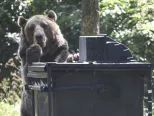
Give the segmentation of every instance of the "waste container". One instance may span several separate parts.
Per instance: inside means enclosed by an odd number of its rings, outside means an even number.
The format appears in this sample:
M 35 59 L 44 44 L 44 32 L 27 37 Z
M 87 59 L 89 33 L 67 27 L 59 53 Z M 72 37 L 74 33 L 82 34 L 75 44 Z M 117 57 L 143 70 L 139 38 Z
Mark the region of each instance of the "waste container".
M 147 105 L 148 109 L 148 116 L 152 116 L 152 93 L 151 82 L 152 64 L 148 63 L 137 62 L 127 61 L 131 55 L 129 52 L 124 55 L 119 53 L 122 57 L 115 57 L 115 62 L 112 54 L 107 52 L 112 49 L 110 48 L 103 51 L 103 55 L 94 56 L 89 52 L 87 52 L 88 48 L 88 44 L 84 50 L 86 56 L 90 53 L 89 57 L 81 56 L 80 63 L 54 63 L 50 62 L 46 63 L 35 63 L 28 67 L 28 78 L 30 84 L 26 85 L 29 89 L 33 91 L 33 100 L 32 100 L 34 112 L 33 113 L 34 116 L 144 116 L 144 106 Z M 102 57 L 107 54 L 104 60 L 101 61 L 99 57 Z M 145 98 L 148 98 L 148 104 L 145 103 Z M 95 59 L 99 59 L 96 62 L 91 62 Z M 126 47 L 120 47 L 116 50 L 121 49 Z

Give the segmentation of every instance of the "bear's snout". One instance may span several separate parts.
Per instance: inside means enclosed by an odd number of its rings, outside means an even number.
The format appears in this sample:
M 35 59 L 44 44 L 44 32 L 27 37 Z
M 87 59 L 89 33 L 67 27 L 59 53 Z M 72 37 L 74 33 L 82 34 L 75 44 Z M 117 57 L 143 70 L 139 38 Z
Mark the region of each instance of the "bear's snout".
M 35 35 L 36 43 L 40 45 L 41 47 L 45 47 L 46 45 L 46 41 L 44 36 L 42 35 Z
M 45 39 L 43 35 L 44 34 L 38 33 L 34 35 L 35 40 L 37 44 L 41 45 L 43 48 L 45 41 Z
M 35 35 L 36 41 L 41 42 L 42 42 L 43 38 L 44 37 L 40 34 L 36 34 L 38 35 Z
M 37 44 L 38 44 L 42 47 L 44 47 L 46 44 L 46 37 L 43 29 L 41 28 L 36 28 L 34 32 L 34 38 Z

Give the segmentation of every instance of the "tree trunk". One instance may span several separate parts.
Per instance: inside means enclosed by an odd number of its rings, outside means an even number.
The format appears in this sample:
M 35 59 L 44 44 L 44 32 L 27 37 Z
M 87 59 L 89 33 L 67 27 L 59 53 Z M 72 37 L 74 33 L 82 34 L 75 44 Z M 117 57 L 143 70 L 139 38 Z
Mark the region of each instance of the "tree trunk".
M 98 35 L 99 33 L 99 0 L 82 0 L 82 30 L 81 34 L 87 36 L 94 35 Z

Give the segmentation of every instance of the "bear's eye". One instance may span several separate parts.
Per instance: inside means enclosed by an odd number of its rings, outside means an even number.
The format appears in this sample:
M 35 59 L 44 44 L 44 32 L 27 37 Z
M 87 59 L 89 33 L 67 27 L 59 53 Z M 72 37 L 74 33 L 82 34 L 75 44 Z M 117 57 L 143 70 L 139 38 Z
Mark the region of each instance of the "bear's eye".
M 29 29 L 32 30 L 34 30 L 35 26 L 36 25 L 32 24 L 30 26 L 29 24 Z
M 42 23 L 41 25 L 45 30 L 48 26 L 47 23 Z

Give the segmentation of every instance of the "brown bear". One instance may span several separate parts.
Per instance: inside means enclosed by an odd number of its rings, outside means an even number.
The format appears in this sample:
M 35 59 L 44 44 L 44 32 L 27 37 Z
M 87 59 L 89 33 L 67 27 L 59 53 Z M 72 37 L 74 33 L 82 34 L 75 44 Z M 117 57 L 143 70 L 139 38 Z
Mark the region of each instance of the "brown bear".
M 32 62 L 63 62 L 67 61 L 67 58 L 71 59 L 71 57 L 69 54 L 68 49 L 68 44 L 66 40 L 64 38 L 59 27 L 56 22 L 57 17 L 54 11 L 50 10 L 47 16 L 41 15 L 35 15 L 28 19 L 23 18 L 25 17 L 20 16 L 18 19 L 18 24 L 21 28 L 21 32 L 20 34 L 21 38 L 18 52 L 22 62 L 22 69 L 23 87 L 21 109 L 21 116 L 32 116 L 32 101 L 31 103 L 32 98 L 32 94 L 30 90 L 26 90 L 24 85 L 26 85 L 28 83 L 27 78 L 27 69 L 28 65 L 32 64 Z

